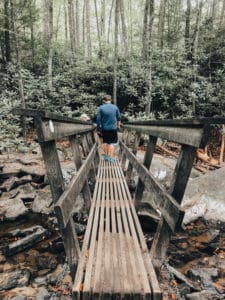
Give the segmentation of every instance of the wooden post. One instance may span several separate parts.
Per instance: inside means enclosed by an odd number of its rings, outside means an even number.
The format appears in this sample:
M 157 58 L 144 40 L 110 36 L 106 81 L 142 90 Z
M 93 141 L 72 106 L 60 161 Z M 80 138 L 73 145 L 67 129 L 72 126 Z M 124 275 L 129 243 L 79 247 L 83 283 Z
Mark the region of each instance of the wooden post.
M 121 166 L 122 170 L 124 171 L 125 170 L 126 162 L 126 156 L 124 152 L 125 151 L 122 151 Z M 129 140 L 130 132 L 128 132 L 125 138 L 124 143 L 127 144 Z
M 96 178 L 96 169 L 94 161 L 92 163 L 92 167 L 89 174 L 90 174 L 89 177 L 92 182 L 95 182 Z M 88 133 L 85 138 L 86 138 L 86 141 L 88 153 L 89 153 L 93 145 L 92 142 L 90 134 Z
M 134 143 L 132 151 L 132 152 L 135 156 L 137 153 L 138 148 L 140 141 L 141 135 L 140 133 L 136 133 L 135 136 Z M 131 163 L 129 162 L 126 174 L 126 180 L 129 181 L 131 179 L 133 168 Z
M 43 158 L 45 163 L 46 169 L 47 174 L 51 189 L 53 201 L 55 204 L 60 197 L 64 190 L 64 182 L 61 168 L 56 147 L 55 141 L 49 141 L 47 142 L 41 142 L 40 145 L 42 152 Z M 80 249 L 79 244 L 75 230 L 75 226 L 72 217 L 65 228 L 61 230 L 61 233 L 68 262 L 70 267 L 71 275 L 74 278 L 78 262 L 80 255 Z
M 150 169 L 151 164 L 155 148 L 157 141 L 157 137 L 151 136 L 149 136 L 149 140 L 145 154 L 144 161 L 143 160 L 143 165 L 148 169 Z M 137 207 L 140 202 L 141 201 L 144 189 L 144 185 L 140 179 L 139 177 L 137 187 L 135 193 L 135 204 Z
M 77 171 L 79 170 L 82 164 L 82 163 L 79 146 L 78 142 L 76 138 L 76 136 L 70 136 L 69 138 L 71 145 L 72 150 L 74 159 L 74 161 Z M 88 180 L 86 180 L 84 186 L 82 190 L 83 195 L 86 207 L 89 209 L 91 204 L 91 194 L 88 182 Z
M 178 204 L 182 204 L 181 203 L 185 190 L 189 177 L 192 167 L 196 152 L 196 148 L 188 145 L 182 145 L 181 153 L 180 154 L 175 168 L 174 173 L 171 184 L 170 193 L 176 200 Z M 159 223 L 157 229 L 156 234 L 153 241 L 150 253 L 152 258 L 160 261 L 165 259 L 167 250 L 172 234 L 172 232 L 168 225 L 162 217 Z M 177 225 L 180 225 L 183 219 L 183 212 L 180 212 L 180 218 Z

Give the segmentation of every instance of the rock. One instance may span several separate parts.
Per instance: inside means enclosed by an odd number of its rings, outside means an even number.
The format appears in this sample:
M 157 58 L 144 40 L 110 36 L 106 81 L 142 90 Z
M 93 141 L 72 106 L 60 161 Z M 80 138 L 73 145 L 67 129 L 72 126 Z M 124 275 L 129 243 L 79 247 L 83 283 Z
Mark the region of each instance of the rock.
M 56 268 L 58 264 L 56 257 L 52 254 L 48 252 L 41 254 L 37 257 L 36 258 L 36 264 L 39 270 L 44 269 L 52 269 L 52 270 Z
M 0 187 L 1 190 L 3 191 L 7 191 L 7 192 L 17 187 L 18 186 L 25 184 L 32 181 L 32 177 L 29 175 L 25 176 L 24 176 L 20 178 L 14 177 L 12 177 L 5 181 L 4 182 Z
M 194 291 L 199 291 L 199 288 L 194 286 L 194 285 L 188 278 L 178 271 L 171 266 L 167 264 L 166 267 L 170 274 L 172 274 L 178 279 L 184 283 L 190 288 Z
M 30 228 L 26 231 L 28 232 L 32 232 L 32 233 L 16 241 L 9 244 L 6 249 L 6 255 L 9 256 L 13 255 L 41 241 L 47 234 L 47 230 L 45 229 L 41 226 L 37 225 Z
M 188 272 L 188 273 L 193 280 L 200 280 L 202 288 L 206 290 L 215 290 L 215 288 L 213 284 L 212 279 L 218 278 L 218 269 L 214 268 L 199 268 L 197 269 L 190 269 Z
M 44 181 L 45 171 L 44 166 L 40 165 L 36 166 L 22 166 L 20 170 L 20 173 L 25 175 L 29 175 L 29 173 L 32 177 L 32 181 L 37 182 L 35 183 L 40 183 Z
M 15 270 L 17 271 L 9 272 L 8 272 L 0 274 L 0 290 L 6 290 L 14 288 L 28 285 L 30 276 L 30 273 L 26 270 Z
M 36 277 L 33 282 L 32 284 L 33 285 L 31 286 L 36 288 L 41 286 L 45 286 L 47 281 L 46 278 L 47 277 Z
M 36 191 L 35 190 L 30 183 L 27 183 L 27 184 L 20 186 L 15 190 L 10 192 L 11 196 L 13 192 L 16 193 L 17 197 L 18 198 L 24 201 L 25 200 L 32 200 L 34 199 L 36 195 Z
M 225 167 L 223 167 L 214 171 L 211 171 L 206 174 L 192 180 L 189 180 L 185 193 L 182 205 L 185 210 L 184 224 L 187 224 L 201 217 L 207 220 L 218 220 L 224 222 L 225 220 L 225 197 L 224 199 L 225 189 L 224 181 L 225 173 Z
M 35 198 L 31 208 L 34 213 L 50 214 L 53 210 L 54 209 L 52 197 L 50 189 L 50 187 L 49 186 L 37 192 L 37 196 Z
M 6 260 L 5 256 L 1 254 L 0 255 L 0 263 L 4 263 Z
M 56 269 L 53 273 L 47 275 L 47 277 L 48 283 L 53 284 L 57 284 L 58 281 L 62 275 L 63 271 L 63 265 L 61 264 L 59 264 Z
M 39 290 L 38 294 L 36 296 L 36 300 L 46 300 L 50 299 L 50 294 L 48 292 L 45 288 L 41 287 Z
M 1 218 L 2 218 L 9 221 L 13 221 L 19 217 L 26 215 L 28 213 L 28 209 L 25 206 L 22 200 L 18 199 L 14 198 L 16 199 L 6 199 L 0 200 L 0 214 Z
M 224 296 L 219 295 L 216 293 L 212 291 L 204 291 L 200 292 L 189 294 L 186 295 L 186 299 L 189 300 L 220 300 L 224 299 Z
M 36 295 L 38 291 L 38 290 L 31 287 L 19 287 L 12 289 L 9 291 L 4 292 L 1 294 L 3 297 L 3 299 L 12 299 L 12 297 L 27 297 L 24 299 L 36 299 Z
M 81 235 L 85 233 L 86 228 L 87 227 L 81 224 L 75 223 L 75 228 L 77 235 Z
M 25 300 L 28 298 L 25 296 L 16 296 L 10 299 L 11 300 Z

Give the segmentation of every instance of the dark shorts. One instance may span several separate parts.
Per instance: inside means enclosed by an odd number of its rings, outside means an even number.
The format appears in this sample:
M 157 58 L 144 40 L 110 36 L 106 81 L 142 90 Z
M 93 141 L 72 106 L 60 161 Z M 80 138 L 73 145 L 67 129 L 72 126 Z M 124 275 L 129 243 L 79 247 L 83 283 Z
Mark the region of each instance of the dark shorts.
M 117 143 L 118 139 L 117 132 L 117 130 L 102 130 L 103 143 L 112 144 Z

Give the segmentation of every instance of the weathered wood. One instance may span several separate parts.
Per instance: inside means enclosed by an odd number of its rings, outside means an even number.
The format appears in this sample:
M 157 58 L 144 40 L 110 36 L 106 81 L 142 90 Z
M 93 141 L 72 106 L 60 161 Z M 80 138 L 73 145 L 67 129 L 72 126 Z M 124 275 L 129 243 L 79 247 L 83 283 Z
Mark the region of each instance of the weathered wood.
M 97 144 L 95 144 L 87 157 L 85 162 L 81 167 L 79 170 L 78 174 L 73 177 L 68 187 L 61 196 L 57 202 L 55 206 L 55 210 L 58 216 L 59 222 L 60 227 L 63 228 L 65 227 L 72 213 L 72 209 L 71 209 L 74 205 L 77 197 L 81 191 L 87 178 L 87 176 L 90 170 L 93 159 L 96 153 L 97 148 Z
M 135 138 L 132 150 L 132 152 L 135 156 L 136 155 L 138 150 L 138 147 L 140 143 L 141 134 L 140 133 L 136 133 L 138 134 L 135 134 Z M 128 182 L 131 179 L 132 173 L 133 168 L 131 163 L 129 162 L 126 174 L 126 178 Z
M 50 141 L 48 142 L 40 143 L 41 148 L 43 157 L 46 167 L 47 174 L 50 185 L 52 197 L 55 204 L 62 194 L 64 190 L 64 184 L 62 172 L 57 152 L 55 141 Z M 74 228 L 74 223 L 72 219 L 71 219 L 63 230 L 61 230 L 62 237 L 71 272 L 72 277 L 74 277 L 78 261 L 80 256 L 80 252 L 79 243 Z M 58 222 L 60 221 L 57 216 Z
M 155 148 L 157 141 L 157 137 L 149 136 L 149 140 L 145 153 L 143 164 L 147 169 L 150 169 L 151 164 Z M 141 202 L 139 201 L 141 201 L 144 189 L 144 184 L 140 179 L 139 177 L 135 193 L 135 205 L 139 205 L 137 204 Z
M 151 125 L 170 126 L 179 126 L 190 127 L 202 125 L 221 124 L 225 124 L 225 117 L 204 117 L 200 118 L 180 119 L 174 119 L 156 120 L 136 121 L 126 122 L 122 124 L 126 125 L 128 124 L 137 125 Z
M 151 204 L 153 208 L 157 210 L 160 209 L 161 213 L 173 232 L 175 230 L 176 224 L 179 218 L 180 212 L 182 209 L 176 202 L 172 196 L 168 194 L 165 190 L 154 178 L 151 174 L 146 168 L 146 167 L 140 164 L 137 159 L 128 149 L 123 143 L 120 143 L 121 147 L 122 147 L 125 154 L 136 170 L 141 180 L 144 184 L 146 189 L 151 193 Z
M 123 171 L 125 170 L 126 164 L 126 156 L 122 148 L 123 147 L 120 147 L 122 155 L 121 160 L 121 166 Z M 123 143 L 127 144 L 129 140 L 129 138 L 131 134 L 131 132 L 127 131 L 127 136 L 126 134 L 125 142 Z
M 79 147 L 78 140 L 76 137 L 77 136 L 71 136 L 69 139 L 70 141 L 73 155 L 74 161 L 77 171 L 79 170 L 82 164 L 81 156 Z M 88 180 L 86 180 L 82 189 L 82 191 L 86 207 L 89 209 L 90 208 L 91 200 L 91 194 L 88 182 Z
M 176 200 L 178 204 L 182 204 L 181 203 L 185 190 L 189 177 L 192 167 L 196 152 L 196 148 L 187 145 L 183 145 L 176 165 L 171 183 L 170 193 L 175 200 Z M 158 260 L 163 260 L 166 256 L 166 252 L 171 238 L 172 232 L 168 225 L 165 221 L 161 220 L 161 221 L 158 225 L 157 231 L 152 244 L 151 251 L 151 257 Z M 182 222 L 184 214 L 184 212 L 180 212 L 179 219 L 177 220 L 176 229 L 178 229 Z
M 172 141 L 193 146 L 198 147 L 200 146 L 203 132 L 203 128 L 201 127 L 195 127 L 197 128 L 189 127 L 169 127 L 157 125 L 123 125 L 123 127 L 132 131 L 134 131 L 147 134 L 153 136 Z
M 85 122 L 87 121 L 84 122 L 79 119 L 71 118 L 58 114 L 57 114 L 43 110 L 24 109 L 19 109 L 17 108 L 12 110 L 14 114 L 26 116 L 41 119 L 46 119 L 55 120 L 59 122 L 64 122 L 78 124 L 84 124 L 93 125 L 93 123 L 89 121 Z
M 42 119 L 42 121 L 39 127 L 40 131 L 38 135 L 39 137 L 39 142 L 47 141 L 52 140 L 56 140 L 67 136 L 74 135 L 80 133 L 86 133 L 91 131 L 95 129 L 95 125 L 81 124 L 67 123 L 63 123 L 60 121 L 55 121 L 50 119 L 48 120 Z
M 161 294 L 155 272 L 151 263 L 147 247 L 135 209 L 122 171 L 118 163 L 112 164 L 101 159 L 89 219 L 82 249 L 81 259 L 79 263 L 73 289 L 73 293 L 74 299 L 114 299 L 152 299 L 157 300 L 161 299 Z

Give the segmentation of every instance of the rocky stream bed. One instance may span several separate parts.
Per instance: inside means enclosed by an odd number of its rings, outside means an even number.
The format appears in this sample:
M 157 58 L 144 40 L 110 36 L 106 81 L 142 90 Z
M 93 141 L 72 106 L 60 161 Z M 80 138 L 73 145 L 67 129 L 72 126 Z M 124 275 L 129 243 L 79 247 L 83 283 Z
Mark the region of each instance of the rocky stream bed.
M 50 190 L 39 148 L 37 147 L 33 152 L 25 155 L 21 154 L 0 155 L 0 299 L 24 300 L 29 299 L 71 299 L 72 282 L 57 224 L 54 214 Z M 164 300 L 174 299 L 207 300 L 225 299 L 225 223 L 223 218 L 207 218 L 208 209 L 204 205 L 204 214 L 194 214 L 193 194 L 190 198 L 186 195 L 187 208 L 192 208 L 192 214 L 183 227 L 172 239 L 168 252 L 168 258 L 158 272 L 158 276 Z M 87 215 L 83 208 L 83 201 L 81 194 L 74 210 L 74 220 L 81 245 L 87 220 Z M 154 176 L 160 177 L 166 185 L 167 176 L 170 172 L 171 162 L 157 155 L 154 159 L 152 169 Z M 66 183 L 70 180 L 71 176 L 76 173 L 69 155 L 59 151 L 60 160 L 63 168 L 63 173 Z M 150 248 L 156 224 L 144 216 L 140 217 L 147 243 Z M 190 195 L 193 190 L 194 182 L 201 179 L 203 175 L 194 174 L 191 180 Z M 219 185 L 219 196 L 215 195 L 214 199 L 220 198 L 224 200 L 223 194 Z M 195 198 L 201 197 L 201 192 L 195 191 Z M 192 205 L 188 204 L 187 199 L 192 199 Z M 220 172 L 220 177 L 223 176 L 221 170 L 212 172 Z

